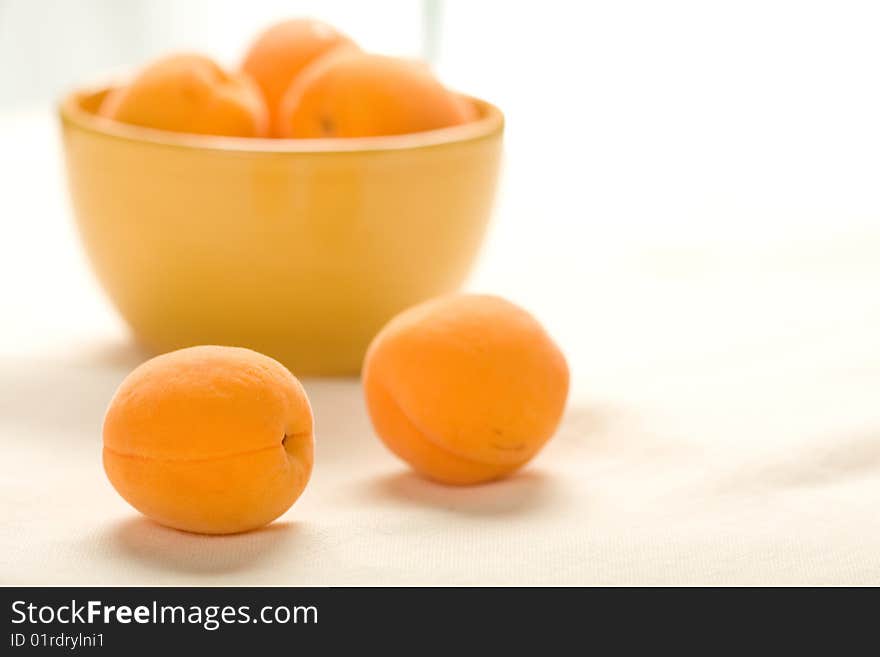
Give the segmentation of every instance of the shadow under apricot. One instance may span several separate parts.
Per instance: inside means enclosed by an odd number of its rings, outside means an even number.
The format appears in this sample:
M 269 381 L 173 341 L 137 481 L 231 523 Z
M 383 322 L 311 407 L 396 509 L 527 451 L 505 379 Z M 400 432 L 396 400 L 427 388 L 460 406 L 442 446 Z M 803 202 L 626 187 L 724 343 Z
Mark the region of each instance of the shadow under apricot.
M 144 517 L 134 517 L 115 524 L 109 531 L 110 543 L 125 557 L 170 572 L 194 575 L 226 574 L 252 569 L 267 561 L 271 561 L 291 550 L 301 529 L 297 524 L 289 522 L 276 522 L 260 529 L 245 533 L 219 536 L 211 536 L 189 533 L 164 527 Z
M 530 469 L 501 480 L 473 486 L 447 486 L 433 482 L 408 471 L 383 476 L 366 482 L 364 493 L 368 499 L 398 504 L 433 508 L 457 514 L 488 517 L 497 516 L 526 515 L 565 504 L 566 496 L 563 487 L 555 478 L 537 469 Z

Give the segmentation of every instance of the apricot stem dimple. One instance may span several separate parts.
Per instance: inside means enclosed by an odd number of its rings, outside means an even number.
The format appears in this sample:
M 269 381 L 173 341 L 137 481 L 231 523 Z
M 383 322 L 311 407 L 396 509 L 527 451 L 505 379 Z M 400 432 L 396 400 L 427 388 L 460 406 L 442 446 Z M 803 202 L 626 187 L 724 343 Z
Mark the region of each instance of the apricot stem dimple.
M 325 115 L 320 117 L 320 129 L 324 136 L 331 137 L 335 136 L 336 128 L 335 123 L 332 118 Z

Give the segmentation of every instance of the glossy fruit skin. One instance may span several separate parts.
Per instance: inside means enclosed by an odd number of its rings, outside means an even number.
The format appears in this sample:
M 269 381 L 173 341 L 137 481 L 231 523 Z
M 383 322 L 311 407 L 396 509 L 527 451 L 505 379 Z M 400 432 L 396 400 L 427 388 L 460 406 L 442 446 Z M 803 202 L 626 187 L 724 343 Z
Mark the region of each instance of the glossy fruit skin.
M 345 49 L 326 56 L 305 70 L 288 90 L 282 101 L 276 131 L 280 136 L 296 138 L 335 138 L 381 136 L 414 133 L 461 125 L 474 118 L 474 111 L 467 100 L 445 88 L 423 63 Z
M 264 102 L 255 84 L 246 76 L 228 73 L 209 58 L 196 54 L 179 54 L 161 58 L 140 71 L 131 82 L 109 93 L 99 108 L 100 116 L 133 125 L 182 133 L 245 137 L 265 137 L 268 133 L 269 121 Z
M 312 412 L 305 392 L 295 377 L 278 362 L 249 349 L 215 346 L 199 346 L 160 355 L 140 365 L 121 383 L 106 413 L 103 430 L 103 464 L 111 484 L 132 506 L 159 523 L 176 529 L 205 534 L 237 533 L 262 527 L 284 513 L 301 494 L 310 478 L 314 457 Z
M 374 339 L 365 358 L 363 381 L 367 407 L 377 434 L 389 448 L 422 475 L 442 483 L 463 485 L 485 482 L 508 475 L 532 459 L 556 431 L 564 409 L 569 387 L 569 373 L 565 357 L 550 337 L 530 313 L 496 296 L 462 294 L 445 296 L 419 304 L 395 317 Z
M 358 48 L 350 38 L 323 22 L 307 19 L 291 19 L 273 25 L 260 34 L 249 49 L 243 61 L 242 68 L 259 86 L 268 110 L 271 129 L 275 137 L 274 129 L 284 94 L 301 72 L 316 60 L 338 48 Z

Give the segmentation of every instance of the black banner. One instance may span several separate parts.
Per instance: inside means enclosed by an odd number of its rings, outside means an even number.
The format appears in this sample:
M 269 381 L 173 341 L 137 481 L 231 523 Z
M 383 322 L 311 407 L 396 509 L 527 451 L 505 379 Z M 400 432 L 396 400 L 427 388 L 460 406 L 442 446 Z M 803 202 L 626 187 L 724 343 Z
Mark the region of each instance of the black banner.
M 563 604 L 563 590 L 513 589 L 229 588 L 10 588 L 2 589 L 5 633 L 0 654 L 31 654 L 35 652 L 129 654 L 131 650 L 171 650 L 172 655 L 185 648 L 243 650 L 259 647 L 322 648 L 348 646 L 352 640 L 401 645 L 402 637 L 417 635 L 433 647 L 444 644 L 466 648 L 463 637 L 474 636 L 479 639 L 496 634 L 501 642 L 512 632 L 520 636 L 532 627 L 552 631 L 574 621 L 576 608 Z
M 2 587 L 4 634 L 0 640 L 0 654 L 137 654 L 160 651 L 175 655 L 187 649 L 234 651 L 273 646 L 293 655 L 309 647 L 331 655 L 354 645 L 414 652 L 442 647 L 467 655 L 477 646 L 522 648 L 529 642 L 543 646 L 567 646 L 577 652 L 612 641 L 616 650 L 649 642 L 667 646 L 702 645 L 707 649 L 737 645 L 765 650 L 773 644 L 788 647 L 806 637 L 814 649 L 823 645 L 819 632 L 832 629 L 835 618 L 845 620 L 846 631 L 825 644 L 837 654 L 849 642 L 874 633 L 877 590 L 767 590 L 751 589 L 675 591 L 658 589 L 477 588 L 132 588 L 86 587 L 66 588 Z M 863 597 L 861 605 L 842 604 Z M 562 649 L 538 654 L 555 654 Z

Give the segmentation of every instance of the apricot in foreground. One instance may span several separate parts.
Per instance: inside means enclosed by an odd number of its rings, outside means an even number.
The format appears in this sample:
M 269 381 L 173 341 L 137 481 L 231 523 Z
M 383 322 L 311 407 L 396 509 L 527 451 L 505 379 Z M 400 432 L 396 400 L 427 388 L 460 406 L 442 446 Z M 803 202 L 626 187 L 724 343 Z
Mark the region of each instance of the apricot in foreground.
M 277 130 L 281 137 L 306 138 L 360 137 L 396 135 L 438 129 L 466 123 L 474 117 L 474 110 L 469 101 L 445 88 L 422 63 L 348 49 L 331 53 L 317 61 L 301 73 L 285 94 L 281 104 Z
M 103 426 L 103 464 L 109 480 L 122 497 L 143 514 L 165 526 L 196 533 L 225 534 L 257 529 L 280 516 L 297 500 L 309 480 L 313 463 L 313 419 L 309 401 L 299 381 L 281 364 L 264 355 L 241 347 L 199 346 L 162 354 L 138 366 L 121 384 L 109 406 Z
M 163 58 L 146 67 L 128 84 L 109 93 L 99 108 L 99 115 L 121 122 L 156 129 L 186 133 L 243 137 L 264 137 L 268 135 L 269 120 L 264 101 L 255 83 L 247 75 L 227 72 L 209 58 L 195 54 L 179 54 Z
M 569 385 L 569 371 L 563 354 L 541 325 L 526 311 L 499 297 L 479 295 L 452 295 L 431 300 L 404 311 L 388 323 L 373 340 L 367 352 L 362 375 L 367 408 L 377 434 L 388 447 L 421 475 L 441 483 L 460 485 L 481 483 L 503 477 L 522 467 L 535 456 L 556 431 L 564 409 Z
M 270 116 L 270 130 L 274 131 L 283 95 L 300 73 L 310 64 L 322 56 L 339 47 L 356 47 L 352 40 L 324 22 L 307 19 L 292 19 L 275 24 L 259 35 L 246 54 L 241 69 L 251 76 L 261 89 Z

